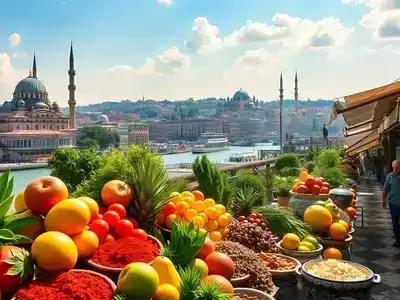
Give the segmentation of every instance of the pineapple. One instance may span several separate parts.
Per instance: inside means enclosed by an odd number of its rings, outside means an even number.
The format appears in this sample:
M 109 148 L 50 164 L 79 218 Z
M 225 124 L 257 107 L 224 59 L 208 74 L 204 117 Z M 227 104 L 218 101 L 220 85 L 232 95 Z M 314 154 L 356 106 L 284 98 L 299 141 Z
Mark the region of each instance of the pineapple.
M 245 216 L 249 216 L 250 213 L 254 211 L 254 207 L 255 203 L 260 196 L 260 192 L 256 190 L 252 187 L 247 185 L 242 188 L 237 189 L 236 198 L 232 204 L 232 212 L 234 216 L 234 217 Z
M 147 232 L 151 232 L 154 228 L 156 215 L 160 212 L 164 205 L 169 201 L 167 185 L 166 186 L 167 172 L 162 163 L 155 157 L 147 155 L 138 161 L 136 165 L 133 165 L 134 170 L 133 177 L 131 181 L 131 186 L 133 186 L 135 195 L 135 199 L 132 207 L 134 216 L 138 219 L 141 228 Z

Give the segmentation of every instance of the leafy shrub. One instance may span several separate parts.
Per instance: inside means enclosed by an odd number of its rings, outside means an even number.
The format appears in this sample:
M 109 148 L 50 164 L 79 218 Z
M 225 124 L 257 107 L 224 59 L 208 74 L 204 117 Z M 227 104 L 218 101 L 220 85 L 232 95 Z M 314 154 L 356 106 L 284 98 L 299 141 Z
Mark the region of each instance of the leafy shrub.
M 316 163 L 313 161 L 309 161 L 307 162 L 306 162 L 305 166 L 309 173 L 312 173 L 314 170 L 316 166 Z
M 294 154 L 289 153 L 287 154 L 283 154 L 278 157 L 275 164 L 275 170 L 276 168 L 278 174 L 282 176 L 294 176 L 298 175 L 299 170 L 301 166 L 301 163 L 298 157 Z
M 184 179 L 179 179 L 181 180 L 167 180 L 167 187 L 170 193 L 171 192 L 177 192 L 181 193 L 190 189 L 188 181 Z
M 293 181 L 296 178 L 291 176 L 287 177 L 282 177 L 276 176 L 273 181 L 274 187 L 274 191 L 278 193 L 280 197 L 281 196 L 283 197 L 287 197 L 290 195 L 289 192 L 291 190 Z
M 317 158 L 317 166 L 320 168 L 330 168 L 339 167 L 340 165 L 340 152 L 336 149 L 327 149 L 329 150 L 325 150 L 321 151 Z
M 318 156 L 316 162 L 316 166 L 312 174 L 319 177 L 323 177 L 330 183 L 332 187 L 346 186 L 346 175 L 343 171 L 340 164 L 340 151 L 337 149 L 330 149 L 326 150 L 322 150 Z
M 262 182 L 260 177 L 251 173 L 250 173 L 242 171 L 238 173 L 236 177 L 232 179 L 232 184 L 235 188 L 236 190 L 240 189 L 244 189 L 244 187 L 251 187 L 256 191 L 258 192 L 257 197 L 255 201 L 255 205 L 258 206 L 262 205 L 265 201 L 266 199 L 266 195 L 265 188 Z

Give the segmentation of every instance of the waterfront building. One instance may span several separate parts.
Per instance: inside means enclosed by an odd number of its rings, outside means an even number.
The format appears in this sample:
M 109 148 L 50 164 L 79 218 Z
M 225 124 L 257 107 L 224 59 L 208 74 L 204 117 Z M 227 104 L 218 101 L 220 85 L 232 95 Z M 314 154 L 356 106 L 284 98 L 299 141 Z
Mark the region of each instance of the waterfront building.
M 20 81 L 15 88 L 12 99 L 3 103 L 0 108 L 0 162 L 15 162 L 32 161 L 37 157 L 51 156 L 52 151 L 59 147 L 75 147 L 75 107 L 76 103 L 75 96 L 75 74 L 73 48 L 71 43 L 69 66 L 69 83 L 68 87 L 69 93 L 69 117 L 60 112 L 59 105 L 55 101 L 51 102 L 46 88 L 42 81 L 37 77 L 37 70 L 36 57 L 34 54 L 32 69 L 27 77 Z
M 149 141 L 149 128 L 147 124 L 139 123 L 127 123 L 128 133 L 128 143 L 130 144 L 143 145 L 147 145 Z

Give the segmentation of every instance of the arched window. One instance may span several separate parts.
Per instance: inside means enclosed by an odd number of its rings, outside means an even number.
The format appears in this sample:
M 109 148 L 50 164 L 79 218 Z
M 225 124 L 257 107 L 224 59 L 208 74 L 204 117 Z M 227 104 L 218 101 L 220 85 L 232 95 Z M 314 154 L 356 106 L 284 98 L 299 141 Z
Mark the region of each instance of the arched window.
M 49 129 L 52 130 L 52 125 L 51 126 L 50 124 Z
M 26 129 L 29 130 L 29 124 L 26 124 Z
M 40 125 L 36 124 L 36 130 L 39 130 L 39 126 Z
M 43 129 L 45 129 L 45 125 L 43 125 Z
M 57 129 L 58 131 L 60 127 L 58 126 L 60 125 L 57 125 Z

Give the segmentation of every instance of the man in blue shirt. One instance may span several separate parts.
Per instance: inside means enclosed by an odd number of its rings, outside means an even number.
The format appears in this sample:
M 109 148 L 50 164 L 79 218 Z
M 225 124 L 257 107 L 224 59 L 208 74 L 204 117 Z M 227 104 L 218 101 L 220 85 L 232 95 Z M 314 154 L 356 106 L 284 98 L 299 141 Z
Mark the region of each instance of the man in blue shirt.
M 385 210 L 387 206 L 387 200 L 389 201 L 389 205 L 392 221 L 393 229 L 396 240 L 394 244 L 395 247 L 400 247 L 400 162 L 396 159 L 392 164 L 393 172 L 389 173 L 386 177 L 385 183 L 383 188 L 382 197 L 382 206 Z

